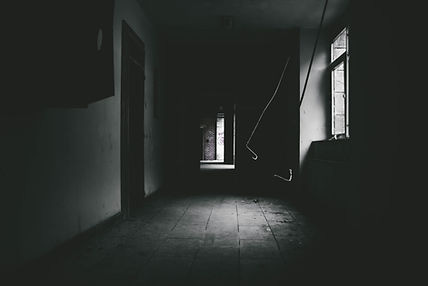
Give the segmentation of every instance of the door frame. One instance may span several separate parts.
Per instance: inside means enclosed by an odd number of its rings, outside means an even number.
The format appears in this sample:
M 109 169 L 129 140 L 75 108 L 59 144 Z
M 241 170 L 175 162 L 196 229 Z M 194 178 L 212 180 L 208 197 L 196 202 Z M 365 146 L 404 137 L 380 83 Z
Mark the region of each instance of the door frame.
M 131 147 L 130 130 L 130 100 L 131 96 L 129 88 L 128 81 L 131 77 L 130 70 L 130 60 L 143 68 L 143 81 L 145 81 L 145 47 L 144 43 L 128 24 L 124 19 L 122 22 L 122 47 L 121 70 L 121 118 L 120 139 L 121 145 L 120 149 L 121 165 L 121 212 L 123 218 L 129 218 L 134 210 L 135 206 L 140 204 L 142 202 L 133 202 L 136 198 L 132 189 L 136 187 L 132 185 L 131 177 L 133 173 L 131 162 L 132 154 L 130 154 Z M 143 90 L 143 103 L 141 106 L 142 120 L 143 118 L 142 126 L 143 142 L 144 140 L 144 87 Z M 142 163 L 143 179 L 142 184 L 143 188 L 142 192 L 144 192 L 144 143 L 142 147 Z

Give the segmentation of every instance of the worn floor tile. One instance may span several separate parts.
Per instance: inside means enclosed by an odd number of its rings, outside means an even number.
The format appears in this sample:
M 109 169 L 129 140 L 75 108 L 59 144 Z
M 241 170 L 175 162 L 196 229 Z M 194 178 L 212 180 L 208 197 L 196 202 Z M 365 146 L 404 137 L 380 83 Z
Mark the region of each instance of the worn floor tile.
M 169 232 L 168 237 L 169 238 L 190 238 L 203 239 L 205 235 L 206 224 L 185 224 L 181 223 L 174 227 L 174 229 Z
M 320 244 L 319 228 L 315 228 L 304 215 L 283 199 L 234 195 L 200 194 L 179 196 L 165 194 L 146 199 L 143 206 L 132 219 L 122 220 L 87 240 L 67 254 L 57 257 L 55 261 L 28 277 L 37 285 L 215 285 L 291 285 L 290 281 L 290 277 L 302 277 L 307 269 L 308 261 L 313 257 L 315 241 Z M 318 253 L 328 253 L 328 250 Z M 318 265 L 314 262 L 312 268 Z
M 270 228 L 267 224 L 263 225 L 253 225 L 251 226 L 247 225 L 239 226 L 239 233 L 240 239 L 274 239 L 272 232 Z
M 221 285 L 239 285 L 239 266 L 238 261 L 232 262 L 228 260 L 217 260 L 212 258 L 210 259 L 197 259 L 194 263 L 188 279 L 189 285 L 210 285 L 214 286 Z
M 271 259 L 267 259 L 241 259 L 240 270 L 240 279 L 241 285 L 278 285 L 287 285 L 287 277 L 283 274 L 286 266 L 280 258 Z
M 240 239 L 240 258 L 243 259 L 271 258 L 276 258 L 280 257 L 280 253 L 276 241 L 271 239 L 266 240 L 252 239 Z
M 203 241 L 199 239 L 187 238 L 168 238 L 163 241 L 154 255 L 157 257 L 165 257 L 163 256 L 171 257 L 180 257 L 193 258 L 201 246 Z
M 143 266 L 140 270 L 138 274 L 138 280 L 141 284 L 139 285 L 184 285 L 191 267 L 193 259 L 191 258 L 182 258 L 162 257 L 158 257 L 151 260 L 148 264 Z

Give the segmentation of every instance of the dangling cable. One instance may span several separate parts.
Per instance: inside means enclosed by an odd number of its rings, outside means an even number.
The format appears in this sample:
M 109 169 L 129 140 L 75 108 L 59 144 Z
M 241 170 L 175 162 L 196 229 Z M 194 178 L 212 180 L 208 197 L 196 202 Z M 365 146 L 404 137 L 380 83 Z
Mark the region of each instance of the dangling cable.
M 300 100 L 299 109 L 302 104 L 304 97 L 308 81 L 312 66 L 316 50 L 317 46 L 320 36 L 324 19 L 328 2 L 328 0 L 326 0 L 325 3 L 322 14 L 318 30 L 316 39 L 312 53 L 310 62 L 307 73 L 305 81 L 304 86 Z
M 300 98 L 299 109 L 301 107 L 304 97 L 313 62 L 316 50 L 320 36 L 325 15 L 327 6 L 328 4 L 328 0 L 325 0 L 325 2 L 320 22 L 317 33 L 317 35 L 312 53 L 310 62 L 303 89 L 302 94 Z M 265 112 L 276 95 L 285 73 L 286 68 L 287 68 L 290 57 L 288 57 L 280 78 L 279 82 L 273 95 L 262 112 L 248 140 L 246 144 L 246 148 L 253 154 L 252 159 L 257 161 L 258 155 L 248 146 Z M 288 179 L 275 173 L 273 176 L 288 182 L 292 181 L 293 173 L 292 169 L 289 169 L 289 177 Z
M 289 169 L 289 177 L 288 179 L 281 176 L 277 174 L 273 174 L 275 175 L 273 176 L 283 180 L 288 182 L 292 181 L 293 175 L 292 169 Z
M 263 110 L 254 128 L 253 129 L 251 134 L 246 144 L 246 148 L 251 152 L 253 156 L 252 157 L 253 160 L 257 160 L 258 159 L 258 155 L 249 147 L 249 144 L 264 114 L 271 103 L 275 97 L 282 81 L 287 67 L 290 59 L 290 57 L 288 57 L 285 65 L 282 72 L 280 79 L 274 92 L 273 95 Z
M 304 86 L 300 100 L 299 109 L 301 107 L 305 93 L 308 81 L 314 58 L 317 46 L 321 32 L 327 6 L 328 2 L 328 0 L 326 0 L 324 6 L 319 26 L 317 33 L 317 35 L 313 50 L 311 57 L 310 63 L 308 69 L 307 75 L 306 77 Z M 293 175 L 292 169 L 289 169 L 289 177 L 288 179 L 274 173 L 274 177 L 276 177 L 283 180 L 288 182 L 292 181 Z

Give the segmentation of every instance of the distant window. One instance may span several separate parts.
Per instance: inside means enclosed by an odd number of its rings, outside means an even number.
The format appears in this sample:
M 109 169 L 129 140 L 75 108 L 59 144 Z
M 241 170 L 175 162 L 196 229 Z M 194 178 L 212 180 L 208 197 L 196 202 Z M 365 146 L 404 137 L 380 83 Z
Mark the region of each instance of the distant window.
M 232 170 L 235 169 L 235 163 L 236 121 L 235 106 L 231 104 L 223 107 L 221 104 L 215 111 L 213 107 L 202 110 L 201 109 L 199 131 L 200 129 L 200 170 L 209 170 L 228 169 Z
M 349 137 L 349 105 L 348 78 L 348 29 L 344 28 L 334 39 L 331 44 L 331 59 L 330 63 L 331 77 L 331 93 L 332 129 L 331 131 L 333 136 L 345 138 Z
M 223 162 L 224 162 L 224 113 L 217 113 L 216 132 L 216 160 Z
M 347 29 L 343 29 L 336 37 L 331 45 L 331 62 L 332 62 L 338 58 L 344 53 L 347 51 Z
M 208 117 L 203 118 L 200 123 L 201 137 L 201 162 L 224 163 L 225 153 L 224 139 L 225 135 L 225 116 L 223 112 L 217 112 L 214 116 Z

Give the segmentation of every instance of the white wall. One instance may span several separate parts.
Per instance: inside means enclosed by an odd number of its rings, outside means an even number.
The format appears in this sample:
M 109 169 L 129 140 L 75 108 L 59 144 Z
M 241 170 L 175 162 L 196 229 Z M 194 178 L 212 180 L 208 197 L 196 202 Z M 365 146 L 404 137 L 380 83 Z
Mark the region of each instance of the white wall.
M 2 203 L 0 217 L 2 228 L 6 230 L 6 235 L 2 232 L 0 244 L 0 265 L 4 270 L 41 256 L 67 240 L 120 212 L 120 137 L 121 25 L 124 18 L 146 44 L 145 127 L 147 138 L 145 142 L 145 191 L 148 196 L 162 185 L 160 145 L 161 147 L 160 120 L 153 120 L 153 67 L 158 65 L 154 31 L 141 8 L 135 0 L 116 1 L 114 20 L 114 68 L 115 96 L 91 104 L 86 108 L 45 109 L 14 116 L 1 115 L 0 126 L 2 134 L 0 142 L 0 189 Z
M 318 43 L 314 59 L 303 102 L 300 108 L 300 172 L 304 168 L 306 159 L 310 145 L 312 141 L 323 140 L 327 139 L 329 134 L 330 118 L 329 96 L 328 92 L 329 84 L 329 77 L 327 68 L 329 59 L 329 44 L 324 34 L 322 33 Z M 300 34 L 300 95 L 302 94 L 305 81 L 316 37 L 317 30 L 313 29 L 301 29 Z

